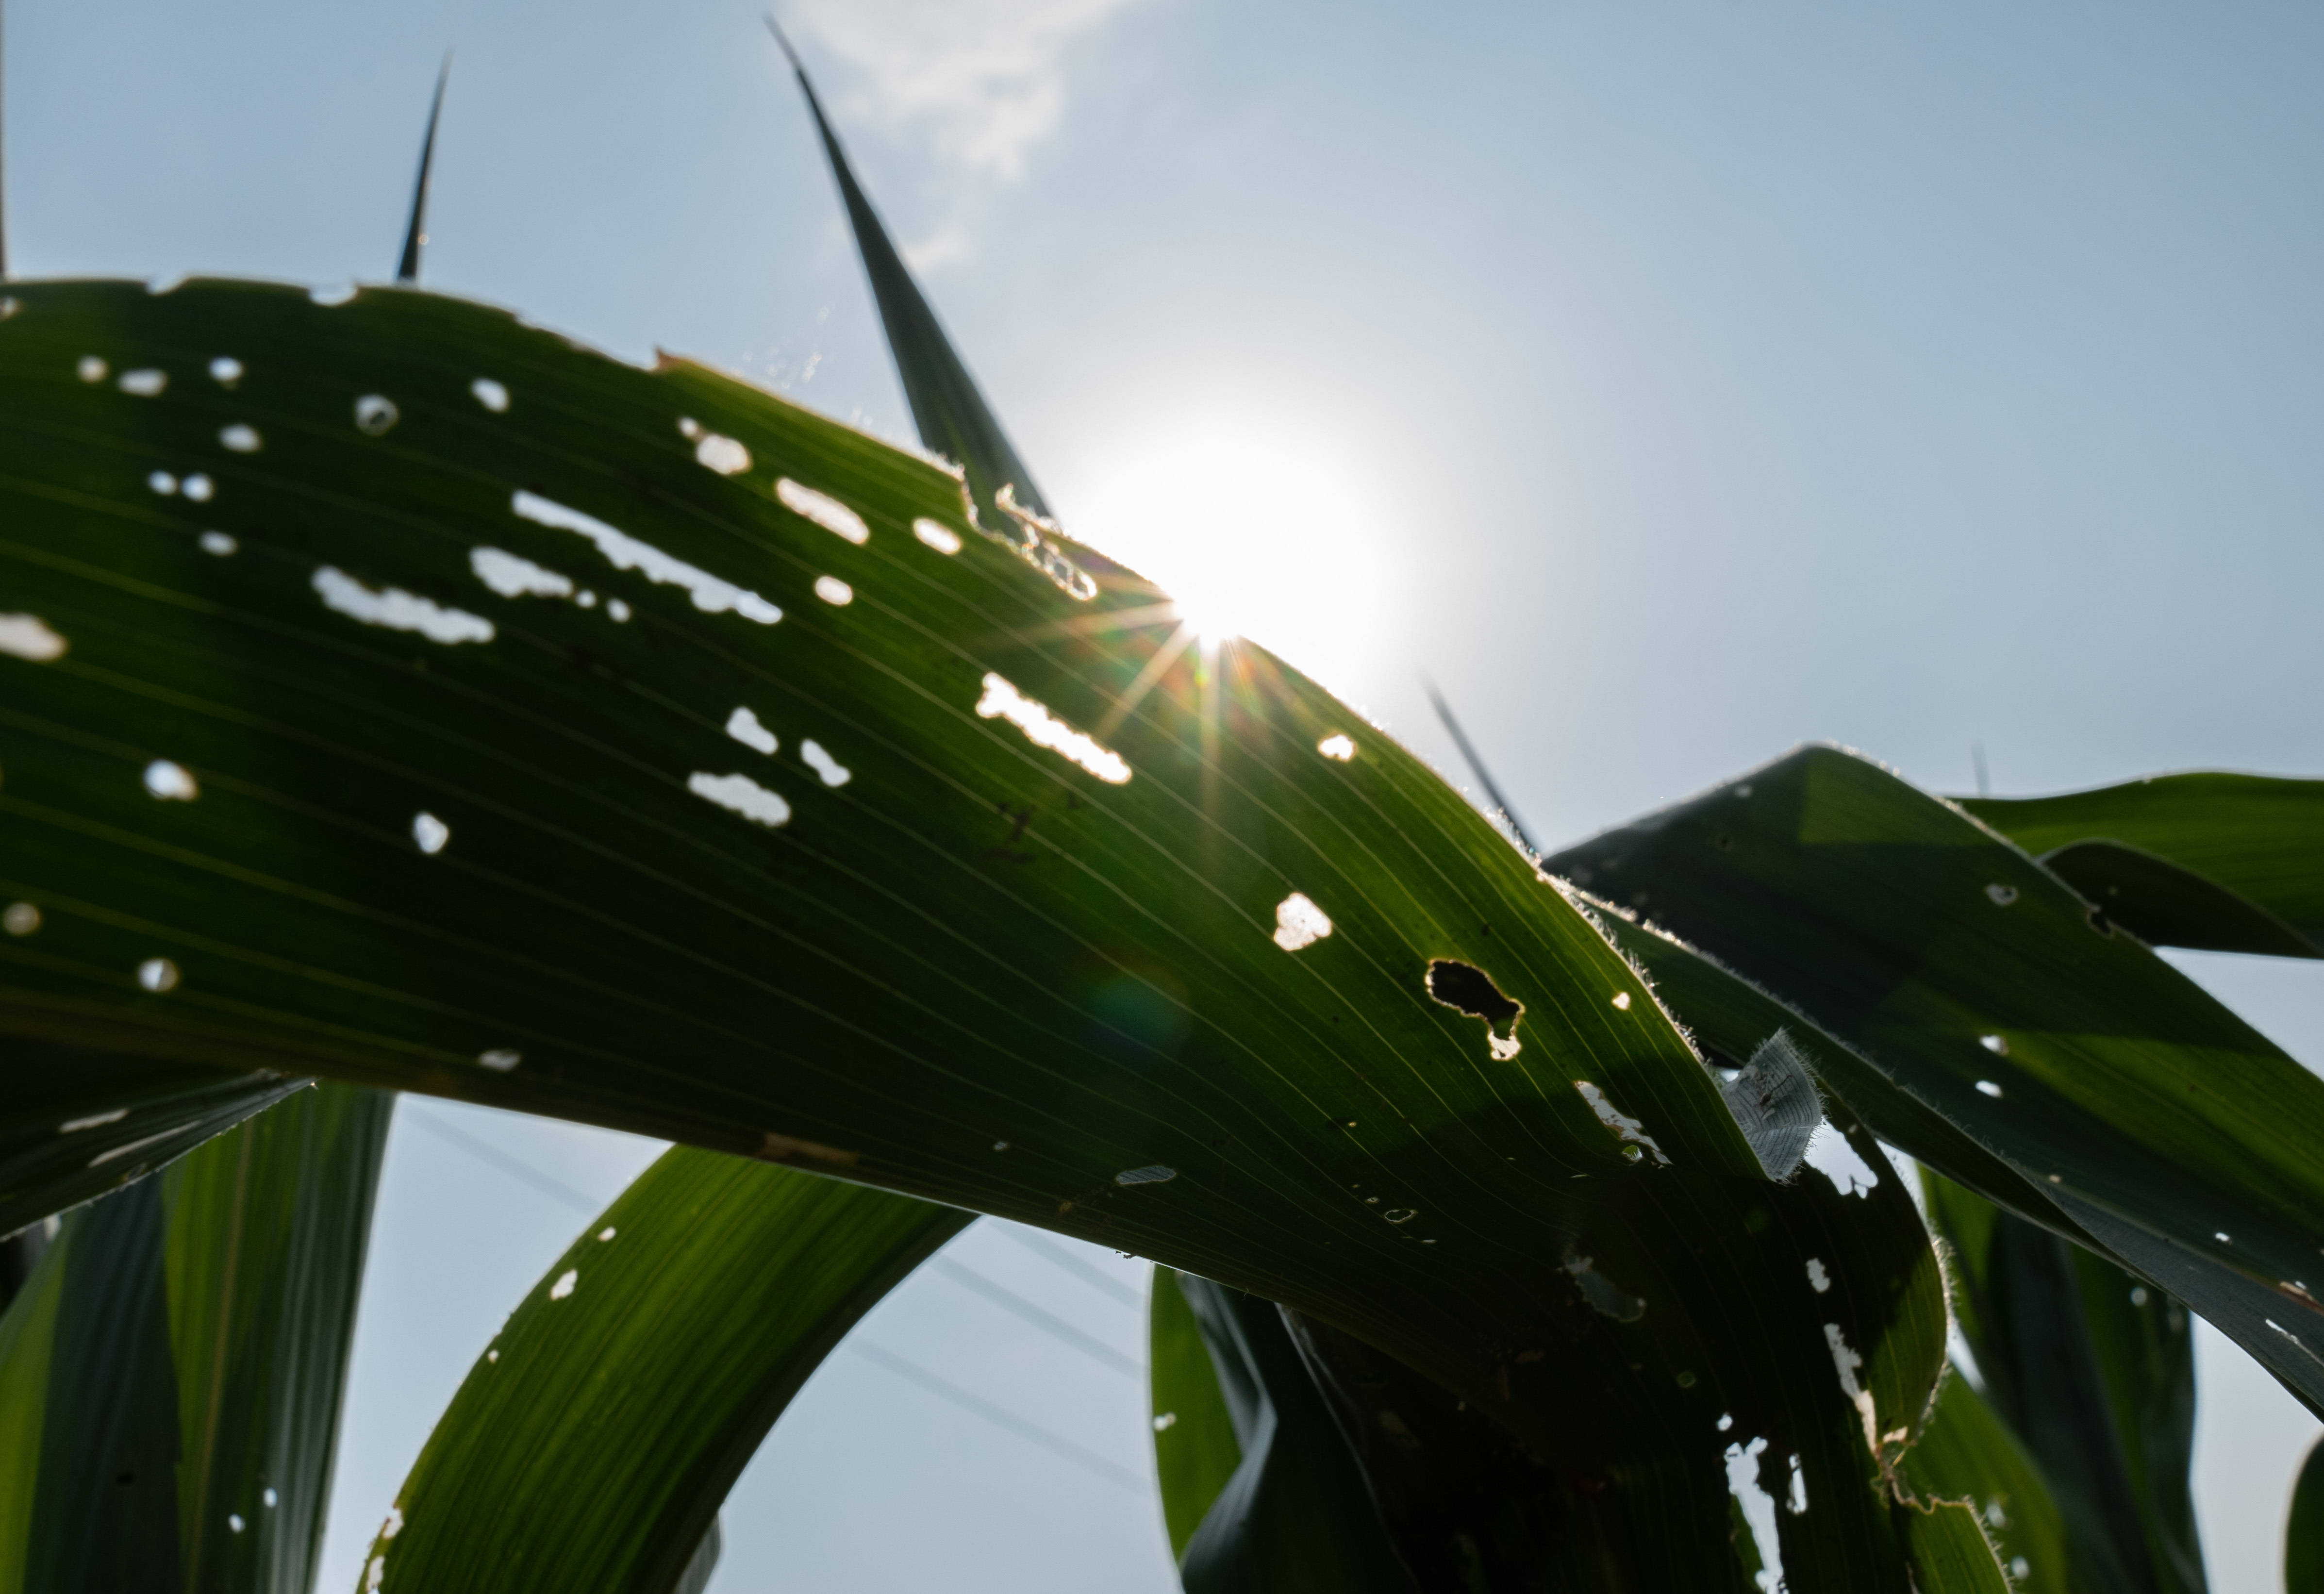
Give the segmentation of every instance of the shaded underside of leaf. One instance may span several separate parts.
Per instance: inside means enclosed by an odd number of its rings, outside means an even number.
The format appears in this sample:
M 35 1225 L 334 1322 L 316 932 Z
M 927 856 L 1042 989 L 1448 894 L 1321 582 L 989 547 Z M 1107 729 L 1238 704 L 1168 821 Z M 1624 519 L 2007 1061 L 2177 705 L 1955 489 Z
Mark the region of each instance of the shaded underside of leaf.
M 2075 1582 L 2064 1522 L 2041 1469 L 2005 1423 L 1964 1377 L 1947 1377 L 1924 1434 L 1905 1457 L 1904 1472 L 1914 1491 L 1924 1500 L 1965 1502 L 1984 1524 L 2018 1594 L 2068 1594 L 2084 1585 Z
M 851 1326 L 972 1219 L 973 1213 L 712 1152 L 676 1147 L 658 1160 L 552 1265 L 472 1368 L 399 1495 L 396 1514 L 371 1548 L 385 1586 L 514 1594 L 586 1588 L 612 1594 L 671 1594 L 711 1541 L 720 1504 L 783 1409 Z
M 327 307 L 280 288 L 26 285 L 0 332 L 0 593 L 43 657 L 6 657 L 0 824 L 45 926 L 9 944 L 0 1027 L 192 1063 L 222 1056 L 562 1115 L 792 1164 L 1096 1239 L 1272 1295 L 1400 1357 L 1577 1468 L 1717 1460 L 1716 1416 L 1772 1425 L 1799 1349 L 1730 1331 L 1765 1177 L 1700 1063 L 1625 963 L 1450 787 L 1262 650 L 1174 650 L 1145 584 L 1093 565 L 1088 602 L 965 521 L 956 477 L 746 387 L 679 363 L 641 373 L 475 306 L 394 290 Z M 1522 1014 L 1497 1030 L 1429 994 L 1432 965 L 1475 968 Z M 170 373 L 159 398 L 83 379 L 88 362 Z M 165 990 L 132 977 L 157 956 L 178 971 Z
M 1994 1207 L 1954 1184 L 1923 1172 L 1932 1216 L 1953 1247 L 1960 1325 L 1986 1383 L 1985 1402 L 2011 1429 L 2040 1471 L 2061 1516 L 2077 1587 L 2127 1594 L 2195 1594 L 2206 1587 L 2190 1493 L 2195 1387 L 2192 1339 L 2186 1310 L 2107 1261 Z
M 1406 1594 L 1416 1587 L 1380 1520 L 1360 1470 L 1305 1365 L 1277 1304 L 1183 1274 L 1176 1279 L 1205 1343 L 1236 1432 L 1240 1458 L 1183 1549 L 1180 1577 L 1189 1594 L 1262 1594 L 1292 1586 L 1321 1594 Z
M 1974 1512 L 1966 1505 L 1940 1503 L 1925 1509 L 1907 1507 L 1915 1585 L 1918 1594 L 2010 1594 L 2011 1585 Z
M 0 1589 L 43 1591 L 135 1588 L 303 1594 L 311 1580 L 329 1491 L 340 1404 L 390 1102 L 379 1092 L 339 1084 L 301 1092 L 117 1194 L 69 1212 L 23 1295 L 0 1322 L 0 1383 L 42 1392 L 0 1429 Z
M 1809 748 L 1702 797 L 1563 852 L 1547 866 L 1668 927 L 1795 1004 L 1900 1087 L 2013 1168 L 2116 1259 L 2211 1319 L 2312 1406 L 2324 1406 L 2324 1319 L 2304 1282 L 2324 1238 L 2324 1156 L 2307 1127 L 2324 1119 L 2324 1085 L 2145 947 L 2111 930 L 2082 898 L 2018 849 L 1868 761 L 1831 749 Z M 1899 1141 L 1933 1166 L 1978 1186 L 1978 1170 L 1956 1165 L 1939 1145 Z
M 0 1100 L 0 1233 L 7 1233 L 130 1183 L 304 1087 L 307 1082 L 272 1072 L 229 1071 L 84 1047 L 42 1034 L 0 1034 L 0 1064 L 9 1078 L 5 1100 Z M 29 1028 L 41 1024 L 41 1014 L 12 1015 Z M 0 961 L 13 949 L 0 943 Z
M 1960 806 L 2047 862 L 2098 906 L 2149 942 L 2288 955 L 2324 954 L 2324 781 L 2220 772 L 2190 772 L 2036 799 L 1960 798 Z

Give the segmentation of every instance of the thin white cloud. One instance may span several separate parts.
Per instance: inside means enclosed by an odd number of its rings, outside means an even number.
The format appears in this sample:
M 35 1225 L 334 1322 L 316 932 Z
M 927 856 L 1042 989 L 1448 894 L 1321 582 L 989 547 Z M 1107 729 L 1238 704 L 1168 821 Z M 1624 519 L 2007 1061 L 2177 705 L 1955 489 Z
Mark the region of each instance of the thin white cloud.
M 786 21 L 852 71 L 840 103 L 850 113 L 867 114 L 894 127 L 932 125 L 939 155 L 953 163 L 1007 178 L 1018 176 L 1027 151 L 1056 126 L 1065 110 L 1069 59 L 1076 46 L 1139 0 L 793 0 L 784 8 Z

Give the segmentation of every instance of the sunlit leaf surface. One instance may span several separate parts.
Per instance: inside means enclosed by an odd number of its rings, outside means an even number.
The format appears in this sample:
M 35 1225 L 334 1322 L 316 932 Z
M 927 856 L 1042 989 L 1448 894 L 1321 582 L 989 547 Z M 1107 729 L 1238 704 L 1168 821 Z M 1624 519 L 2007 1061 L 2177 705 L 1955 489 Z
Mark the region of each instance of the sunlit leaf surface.
M 728 1490 L 790 1399 L 859 1317 L 973 1218 L 967 1212 L 684 1147 L 664 1154 L 553 1263 L 479 1359 L 435 1430 L 370 1551 L 364 1585 L 500 1594 L 586 1589 L 604 1594 L 658 1594 L 683 1587 L 688 1563 L 715 1564 L 715 1515 Z
M 54 284 L 19 288 L 0 332 L 0 613 L 9 614 L 0 825 L 42 927 L 6 942 L 0 1025 L 137 1055 L 334 1075 L 612 1124 L 1015 1217 L 1259 1291 L 1407 1361 L 1563 1466 L 1623 1544 L 1728 1519 L 1722 1418 L 1772 1444 L 1801 1424 L 1802 1487 L 1819 1501 L 1863 1487 L 1870 1464 L 1820 1321 L 1766 1304 L 1810 1289 L 1758 1162 L 1707 1072 L 1621 957 L 1448 787 L 1357 716 L 1258 649 L 1199 650 L 1143 581 L 1056 539 L 985 534 L 947 473 L 697 367 L 626 368 L 494 312 L 403 290 L 327 306 L 272 287 Z M 1794 1410 L 1810 1368 L 1840 1421 Z

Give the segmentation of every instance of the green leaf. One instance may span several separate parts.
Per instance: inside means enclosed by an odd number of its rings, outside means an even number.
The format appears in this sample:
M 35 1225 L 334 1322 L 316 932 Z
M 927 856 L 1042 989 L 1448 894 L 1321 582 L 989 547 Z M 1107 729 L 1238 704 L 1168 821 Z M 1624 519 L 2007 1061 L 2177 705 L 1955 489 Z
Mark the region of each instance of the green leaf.
M 327 307 L 275 287 L 23 285 L 0 331 L 0 609 L 38 646 L 2 658 L 0 837 L 47 921 L 8 967 L 0 1015 L 183 1061 L 218 1055 L 588 1120 L 779 1161 L 1089 1238 L 1277 1299 L 1406 1361 L 1568 1469 L 1655 1552 L 1657 1479 L 1725 1520 L 1720 1414 L 1756 1436 L 1788 1433 L 1818 1499 L 1866 1491 L 1859 1424 L 1840 1392 L 1821 1318 L 1762 1304 L 1809 1291 L 1791 1239 L 1763 1278 L 1764 1172 L 1703 1066 L 1620 955 L 1440 778 L 1261 649 L 1197 650 L 1138 578 L 978 532 L 951 475 L 696 366 L 622 367 L 493 311 L 398 290 Z M 159 397 L 79 379 L 83 361 L 168 374 Z M 1804 1367 L 1822 1381 L 1810 1422 L 1789 1392 Z M 132 972 L 159 956 L 180 979 L 152 991 Z
M 1314 1382 L 1276 1304 L 1193 1276 L 1178 1275 L 1176 1279 L 1213 1363 L 1218 1389 L 1230 1414 L 1241 1459 L 1204 1514 L 1181 1554 L 1181 1577 L 1188 1594 L 1257 1594 L 1293 1587 L 1325 1594 L 1403 1594 L 1414 1586 L 1380 1521 L 1360 1470 Z
M 659 1157 L 546 1272 L 472 1369 L 430 1437 L 372 1548 L 364 1586 L 511 1594 L 584 1588 L 613 1594 L 668 1594 L 715 1561 L 715 1515 L 731 1487 L 787 1405 L 853 1324 L 973 1218 L 973 1213 L 715 1153 L 679 1147 Z
M 2307 1594 L 2324 1587 L 2324 1438 L 2312 1446 L 2297 1477 L 2291 1499 L 2285 1546 L 2284 1572 L 2286 1594 Z
M 1236 1427 L 1221 1392 L 1219 1376 L 1195 1317 L 1172 1270 L 1155 1270 L 1148 1305 L 1150 1383 L 1157 1479 L 1166 1526 L 1174 1558 L 1183 1555 L 1187 1542 L 1242 1460 Z
M 2040 1468 L 2064 1522 L 2078 1585 L 2135 1594 L 2149 1590 L 2198 1591 L 2205 1586 L 2190 1487 L 2194 1409 L 2192 1338 L 2185 1309 L 2107 1261 L 2009 1215 L 1939 1176 L 1926 1175 L 1932 1212 L 1954 1248 L 1961 1329 L 1985 1379 L 1987 1404 L 2008 1424 Z
M 38 1591 L 155 1587 L 303 1594 L 311 1579 L 327 1498 L 341 1396 L 390 1102 L 378 1092 L 334 1085 L 303 1092 L 115 1195 L 69 1212 L 24 1291 L 0 1321 L 0 1382 L 14 1420 L 0 1428 L 0 1589 Z
M 2010 1594 L 2011 1585 L 1975 1513 L 1967 1505 L 1941 1503 L 1925 1509 L 1907 1508 L 1917 1594 Z
M 1960 806 L 2034 854 L 2114 920 L 2151 943 L 2280 955 L 2324 956 L 2324 785 L 2323 781 L 2216 772 L 2168 775 L 2081 792 L 2030 799 L 1960 798 Z
M 2072 1594 L 2076 1584 L 2064 1520 L 2039 1465 L 1986 1400 L 1962 1376 L 1946 1378 L 1926 1429 L 1905 1458 L 1904 1470 L 1916 1492 L 1931 1501 L 1963 1502 L 1980 1517 L 2019 1594 Z
M 1694 799 L 1559 854 L 1547 866 L 1655 920 L 1801 1008 L 1886 1076 L 1887 1086 L 1939 1113 L 2004 1163 L 2125 1267 L 2209 1317 L 2311 1406 L 2324 1409 L 2324 1317 L 2304 1283 L 2324 1237 L 2324 1156 L 2307 1126 L 2324 1119 L 2324 1085 L 2145 947 L 2110 930 L 2087 902 L 2013 845 L 1865 760 L 1812 747 Z M 1897 1138 L 1904 1149 L 1969 1184 L 1979 1180 L 1943 1143 Z
M 7 1233 L 128 1184 L 305 1087 L 307 1082 L 270 1073 L 226 1072 L 74 1046 L 35 1034 L 7 1033 L 18 1024 L 39 1026 L 42 1017 L 14 1003 L 0 1002 L 0 1056 L 9 1082 L 0 1095 L 0 1233 Z M 16 947 L 0 941 L 0 971 Z M 5 814 L 7 793 L 0 788 L 0 814 Z M 0 727 L 6 723 L 7 708 L 0 705 Z
M 1045 501 L 889 236 L 845 157 L 802 64 L 770 17 L 769 24 L 797 77 L 842 198 L 917 429 L 927 447 L 963 466 L 973 501 L 992 526 L 1005 528 L 1038 547 L 1040 530 L 1009 513 L 1004 503 L 1012 502 L 1037 518 L 1049 515 Z

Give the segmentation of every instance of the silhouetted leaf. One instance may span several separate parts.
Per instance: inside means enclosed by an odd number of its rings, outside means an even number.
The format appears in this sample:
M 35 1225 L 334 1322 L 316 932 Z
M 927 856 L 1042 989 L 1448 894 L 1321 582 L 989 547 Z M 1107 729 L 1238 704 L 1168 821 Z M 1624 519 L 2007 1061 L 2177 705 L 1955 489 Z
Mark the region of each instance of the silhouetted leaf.
M 2324 1239 L 2324 1152 L 2310 1127 L 2324 1119 L 2324 1084 L 2136 941 L 2113 934 L 2088 903 L 2015 846 L 1865 760 L 1812 747 L 1685 803 L 1560 853 L 1547 866 L 1682 935 L 1804 1011 L 1885 1076 L 1887 1087 L 1944 1117 L 2126 1267 L 2211 1319 L 2312 1406 L 2324 1408 L 2324 1316 L 2304 1283 Z M 1940 1138 L 1908 1138 L 1895 1112 L 1882 1126 L 1906 1151 L 1988 1194 L 1998 1194 Z M 1876 1115 L 1878 1089 L 1850 1096 Z
M 1158 1268 L 1154 1271 L 1149 1304 L 1149 1374 L 1157 1480 L 1166 1525 L 1174 1558 L 1183 1554 L 1185 1544 L 1242 1460 L 1234 1421 L 1221 1393 L 1219 1378 L 1200 1327 L 1172 1269 Z

